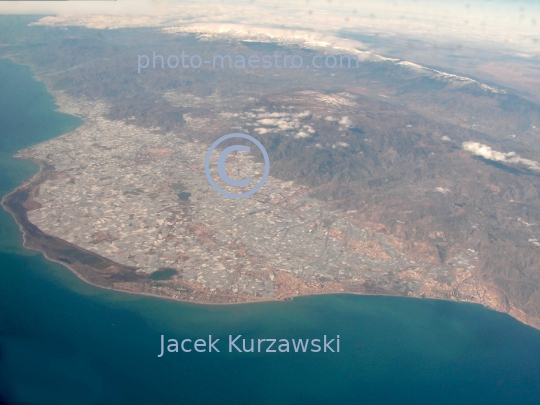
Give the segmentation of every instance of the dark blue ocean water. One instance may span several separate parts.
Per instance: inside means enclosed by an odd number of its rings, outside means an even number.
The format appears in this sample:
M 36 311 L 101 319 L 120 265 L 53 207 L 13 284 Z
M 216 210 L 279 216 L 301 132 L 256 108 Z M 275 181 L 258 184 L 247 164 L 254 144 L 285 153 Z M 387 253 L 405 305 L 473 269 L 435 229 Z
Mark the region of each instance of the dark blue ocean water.
M 10 215 L 0 209 L 0 402 L 11 404 L 412 404 L 416 405 L 471 404 L 540 404 L 540 332 L 524 325 L 507 316 L 473 305 L 430 300 L 342 295 L 307 297 L 288 302 L 224 306 L 201 306 L 104 290 L 86 284 L 62 266 L 46 261 L 41 254 L 23 249 L 21 233 Z M 62 134 L 80 125 L 80 119 L 56 112 L 54 102 L 42 83 L 36 82 L 27 68 L 0 59 L 0 195 L 6 194 L 38 170 L 33 164 L 11 157 L 17 150 Z M 324 335 L 340 335 L 341 353 L 172 353 L 158 359 L 161 334 L 176 339 L 206 337 L 210 334 L 224 342 L 229 334 L 241 334 L 248 338 L 318 338 Z

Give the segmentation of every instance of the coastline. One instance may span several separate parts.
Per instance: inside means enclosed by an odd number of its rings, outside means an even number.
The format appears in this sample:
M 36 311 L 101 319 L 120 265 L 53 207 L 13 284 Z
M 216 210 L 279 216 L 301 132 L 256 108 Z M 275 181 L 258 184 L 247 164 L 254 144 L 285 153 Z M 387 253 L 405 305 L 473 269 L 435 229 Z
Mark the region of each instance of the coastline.
M 304 294 L 297 294 L 275 299 L 261 298 L 253 296 L 251 300 L 240 300 L 225 302 L 220 302 L 181 298 L 149 292 L 124 289 L 105 283 L 85 277 L 77 268 L 81 263 L 67 263 L 57 258 L 46 249 L 32 242 L 30 233 L 23 223 L 19 214 L 10 205 L 10 200 L 20 192 L 39 185 L 39 180 L 43 177 L 47 170 L 44 163 L 25 157 L 23 158 L 35 162 L 39 167 L 39 171 L 30 179 L 2 198 L 1 203 L 4 209 L 12 215 L 23 235 L 23 246 L 27 249 L 41 252 L 47 260 L 63 265 L 72 272 L 82 281 L 95 287 L 117 292 L 157 298 L 197 305 L 236 305 L 275 302 L 286 302 L 291 301 L 295 298 L 319 295 L 338 295 L 379 296 L 409 298 L 428 300 L 439 300 L 457 303 L 479 305 L 483 308 L 508 315 L 522 323 L 540 331 L 540 323 L 536 319 L 532 319 L 525 314 L 513 307 L 508 311 L 491 308 L 481 303 L 455 300 L 438 297 L 422 297 L 410 295 L 406 296 L 402 295 L 363 292 L 343 291 L 316 292 Z M 101 258 L 116 265 L 122 266 L 105 258 Z M 49 238 L 56 238 L 39 231 Z M 208 292 L 207 298 L 212 297 L 212 292 Z M 92 252 L 87 252 L 93 255 L 100 256 Z M 68 241 L 61 242 L 71 245 Z
M 26 215 L 27 209 L 14 209 L 10 205 L 11 199 L 21 196 L 25 193 L 30 196 L 33 188 L 39 187 L 39 183 L 48 172 L 46 164 L 26 156 L 20 156 L 21 150 L 17 157 L 32 161 L 38 165 L 39 171 L 30 179 L 2 198 L 1 204 L 14 218 L 23 235 L 23 246 L 27 249 L 42 252 L 46 259 L 63 265 L 73 272 L 79 279 L 93 286 L 119 292 L 135 294 L 195 304 L 214 305 L 248 304 L 260 302 L 275 302 L 288 301 L 294 298 L 316 295 L 343 294 L 374 296 L 387 296 L 413 298 L 421 298 L 482 305 L 484 308 L 507 314 L 527 325 L 540 330 L 540 320 L 530 317 L 523 312 L 513 306 L 508 302 L 506 308 L 488 306 L 482 303 L 441 297 L 388 294 L 379 292 L 359 291 L 345 291 L 339 284 L 327 285 L 327 291 L 321 292 L 316 291 L 280 294 L 279 298 L 263 298 L 252 295 L 210 291 L 187 282 L 183 283 L 184 288 L 191 289 L 189 294 L 184 294 L 180 297 L 174 296 L 174 292 L 161 287 L 159 282 L 155 283 L 156 289 L 163 293 L 136 290 L 134 280 L 153 290 L 152 282 L 148 277 L 135 273 L 136 269 L 127 267 L 68 242 L 44 233 L 28 221 Z M 80 262 L 66 254 L 59 254 L 53 249 L 44 245 L 39 238 L 61 245 L 65 248 L 74 250 L 81 254 L 90 256 L 111 268 L 119 270 L 113 273 L 129 278 L 127 280 L 117 277 L 107 278 L 88 265 Z M 87 119 L 85 115 L 75 112 L 72 107 L 62 105 L 56 92 L 52 91 L 46 79 L 37 75 L 35 66 L 29 66 L 33 71 L 35 79 L 44 83 L 49 93 L 53 96 L 59 112 L 75 115 L 83 120 Z M 133 289 L 116 287 L 115 283 L 125 284 Z M 185 298 L 192 293 L 198 297 L 193 299 Z M 36 229 L 39 233 L 37 240 L 33 233 Z M 18 202 L 22 206 L 27 200 Z

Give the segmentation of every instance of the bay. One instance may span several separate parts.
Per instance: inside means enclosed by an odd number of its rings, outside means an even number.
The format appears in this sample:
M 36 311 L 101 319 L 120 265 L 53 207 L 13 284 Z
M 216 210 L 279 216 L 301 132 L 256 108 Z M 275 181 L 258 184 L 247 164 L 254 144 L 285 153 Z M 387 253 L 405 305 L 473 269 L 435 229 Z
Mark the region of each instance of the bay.
M 63 266 L 48 261 L 39 253 L 23 249 L 21 233 L 11 216 L 2 210 L 0 214 L 0 403 L 47 404 L 454 404 L 540 404 L 540 332 L 508 316 L 470 304 L 409 298 L 338 295 L 303 297 L 293 301 L 221 306 L 198 305 L 105 290 L 86 284 Z M 6 194 L 37 172 L 35 164 L 11 157 L 19 150 L 75 129 L 81 122 L 78 118 L 59 113 L 43 83 L 36 81 L 28 68 L 6 60 L 0 60 L 0 195 Z M 227 337 L 240 335 L 246 338 L 308 339 L 340 336 L 340 353 L 227 353 Z M 219 338 L 221 353 L 168 353 L 159 358 L 161 335 L 174 339 Z

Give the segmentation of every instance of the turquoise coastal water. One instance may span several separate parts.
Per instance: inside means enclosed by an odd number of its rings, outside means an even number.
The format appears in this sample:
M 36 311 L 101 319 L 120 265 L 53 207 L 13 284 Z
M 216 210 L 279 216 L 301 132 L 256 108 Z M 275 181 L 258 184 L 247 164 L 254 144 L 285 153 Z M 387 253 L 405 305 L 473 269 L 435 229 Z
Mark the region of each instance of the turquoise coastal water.
M 307 297 L 288 302 L 225 306 L 202 306 L 103 290 L 84 283 L 64 267 L 47 261 L 41 254 L 23 249 L 20 231 L 9 214 L 0 209 L 0 403 L 35 404 L 406 404 L 540 404 L 540 332 L 524 325 L 507 316 L 472 305 L 430 300 L 342 295 Z M 0 61 L 0 194 L 5 195 L 38 170 L 32 163 L 11 158 L 17 150 L 73 130 L 82 122 L 74 117 L 58 113 L 43 84 L 35 81 L 28 69 L 5 60 Z M 341 353 L 170 353 L 158 359 L 161 334 L 169 338 L 221 338 L 221 348 L 226 348 L 226 336 L 242 334 L 245 338 L 315 338 L 340 335 Z

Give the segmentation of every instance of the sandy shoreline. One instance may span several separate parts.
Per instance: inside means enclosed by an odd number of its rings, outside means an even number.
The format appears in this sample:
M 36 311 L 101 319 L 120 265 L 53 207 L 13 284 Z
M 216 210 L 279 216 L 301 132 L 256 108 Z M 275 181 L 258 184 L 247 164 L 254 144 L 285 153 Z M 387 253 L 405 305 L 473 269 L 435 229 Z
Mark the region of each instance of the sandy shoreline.
M 24 150 L 19 152 L 17 157 L 32 161 L 38 165 L 39 170 L 32 178 L 26 181 L 10 193 L 3 197 L 1 203 L 4 208 L 13 216 L 23 235 L 23 247 L 30 250 L 41 252 L 47 260 L 61 264 L 70 270 L 81 280 L 93 286 L 122 293 L 127 293 L 201 305 L 225 305 L 248 304 L 263 302 L 287 302 L 296 297 L 303 297 L 315 295 L 321 295 L 344 294 L 370 296 L 385 296 L 440 300 L 480 305 L 484 308 L 507 314 L 521 322 L 534 328 L 540 329 L 540 321 L 530 317 L 510 304 L 510 308 L 505 309 L 489 307 L 482 303 L 435 297 L 423 297 L 410 295 L 406 296 L 400 295 L 350 291 L 315 292 L 306 294 L 289 294 L 281 299 L 259 298 L 240 300 L 247 297 L 237 296 L 238 301 L 228 302 L 216 302 L 178 298 L 170 296 L 141 291 L 133 291 L 126 289 L 117 288 L 95 282 L 77 270 L 78 262 L 75 266 L 54 258 L 52 253 L 32 243 L 32 236 L 27 228 L 19 219 L 19 213 L 13 211 L 6 202 L 18 192 L 39 186 L 39 182 L 45 171 L 45 166 L 40 162 L 27 156 L 20 155 Z M 58 98 L 47 84 L 47 80 L 36 77 L 36 79 L 44 82 L 49 93 L 53 95 L 55 104 L 59 106 L 58 110 L 68 114 L 76 115 L 84 120 L 84 116 L 75 113 L 60 103 Z M 210 297 L 218 294 L 208 291 L 206 297 Z M 89 252 L 97 256 L 100 254 Z M 104 258 L 109 262 L 113 261 Z
M 200 305 L 218 306 L 225 305 L 241 305 L 273 302 L 277 303 L 284 302 L 289 302 L 298 297 L 306 297 L 318 295 L 334 295 L 377 296 L 381 296 L 401 298 L 409 298 L 425 300 L 438 300 L 465 304 L 478 305 L 486 309 L 501 313 L 506 314 L 526 325 L 540 330 L 540 326 L 528 320 L 526 315 L 518 316 L 506 311 L 500 311 L 496 309 L 490 308 L 480 303 L 469 302 L 465 301 L 451 300 L 435 297 L 400 296 L 389 294 L 376 294 L 340 291 L 324 293 L 300 294 L 282 299 L 259 299 L 250 301 L 228 302 L 209 302 L 176 298 L 162 295 L 145 292 L 138 292 L 105 286 L 92 282 L 86 278 L 72 266 L 67 263 L 55 259 L 49 256 L 46 250 L 37 248 L 34 246 L 29 246 L 27 230 L 19 220 L 17 215 L 6 203 L 6 199 L 22 189 L 33 185 L 39 178 L 43 171 L 43 165 L 39 162 L 32 159 L 26 159 L 35 162 L 39 167 L 39 171 L 30 179 L 2 198 L 1 203 L 5 210 L 13 216 L 17 224 L 23 235 L 23 247 L 27 249 L 37 251 L 43 254 L 46 259 L 59 264 L 65 267 L 75 274 L 80 280 L 95 287 L 116 292 L 151 297 L 189 304 Z

